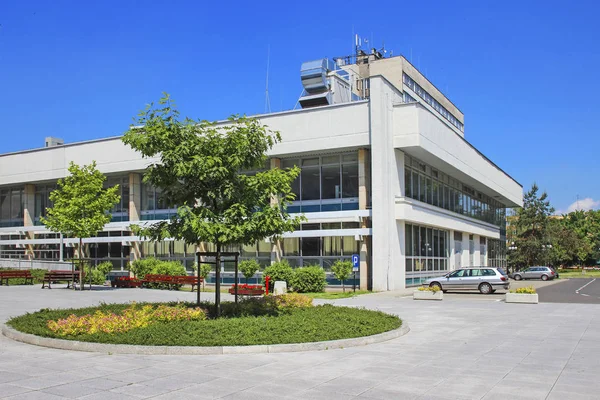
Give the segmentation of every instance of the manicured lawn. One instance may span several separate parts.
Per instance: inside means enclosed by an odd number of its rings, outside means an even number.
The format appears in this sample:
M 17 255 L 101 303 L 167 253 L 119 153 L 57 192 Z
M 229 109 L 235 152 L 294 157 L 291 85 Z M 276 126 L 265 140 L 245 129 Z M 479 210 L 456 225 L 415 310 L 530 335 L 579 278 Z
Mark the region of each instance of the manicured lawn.
M 594 270 L 586 269 L 584 274 L 581 269 L 559 269 L 558 272 L 560 278 L 600 278 L 600 270 Z
M 105 333 L 86 334 L 75 336 L 60 336 L 51 331 L 47 325 L 48 321 L 65 318 L 72 314 L 79 316 L 93 313 L 97 310 L 119 314 L 131 304 L 105 304 L 98 307 L 77 309 L 55 310 L 45 309 L 11 319 L 7 324 L 18 330 L 40 336 L 103 343 L 149 345 L 210 346 L 274 344 L 324 341 L 373 335 L 401 327 L 402 322 L 398 317 L 377 311 L 328 305 L 292 309 L 284 313 L 275 314 L 268 312 L 253 304 L 244 307 L 243 316 L 195 321 L 184 320 L 167 322 L 156 322 L 142 328 L 136 328 L 126 332 L 109 334 Z M 223 303 L 224 315 L 234 315 L 232 303 Z
M 346 290 L 346 292 L 332 292 L 310 293 L 304 293 L 304 295 L 308 296 L 314 299 L 340 299 L 353 297 L 357 295 L 368 294 L 373 292 L 365 290 L 357 290 L 355 293 L 351 290 Z

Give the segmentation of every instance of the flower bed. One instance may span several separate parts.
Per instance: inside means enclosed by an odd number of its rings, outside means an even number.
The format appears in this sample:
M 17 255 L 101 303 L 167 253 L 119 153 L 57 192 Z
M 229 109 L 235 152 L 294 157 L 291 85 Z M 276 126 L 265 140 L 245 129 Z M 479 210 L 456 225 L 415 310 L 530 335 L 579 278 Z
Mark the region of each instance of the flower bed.
M 260 296 L 264 294 L 264 290 L 262 285 L 256 285 L 240 284 L 237 285 L 238 289 L 238 295 L 255 296 Z M 234 283 L 229 289 L 229 293 L 233 295 L 235 294 L 235 289 L 236 285 Z
M 369 336 L 389 331 L 400 327 L 402 322 L 398 317 L 378 311 L 328 305 L 312 306 L 310 298 L 296 294 L 243 299 L 237 304 L 230 302 L 222 303 L 222 318 L 215 318 L 214 303 L 203 303 L 200 310 L 192 303 L 127 304 L 103 304 L 97 307 L 65 310 L 55 310 L 45 309 L 13 318 L 6 324 L 19 331 L 44 337 L 100 343 L 164 346 L 236 346 L 315 342 Z

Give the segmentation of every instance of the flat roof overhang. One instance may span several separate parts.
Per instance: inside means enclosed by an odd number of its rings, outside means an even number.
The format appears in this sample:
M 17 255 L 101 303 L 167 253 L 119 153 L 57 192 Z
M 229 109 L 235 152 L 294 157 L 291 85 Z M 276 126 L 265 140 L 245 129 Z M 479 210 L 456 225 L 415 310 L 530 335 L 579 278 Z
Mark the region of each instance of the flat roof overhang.
M 422 161 L 502 203 L 509 208 L 523 206 L 523 189 L 520 184 L 486 157 L 463 138 L 447 127 L 446 124 L 418 103 L 394 105 L 394 147 Z

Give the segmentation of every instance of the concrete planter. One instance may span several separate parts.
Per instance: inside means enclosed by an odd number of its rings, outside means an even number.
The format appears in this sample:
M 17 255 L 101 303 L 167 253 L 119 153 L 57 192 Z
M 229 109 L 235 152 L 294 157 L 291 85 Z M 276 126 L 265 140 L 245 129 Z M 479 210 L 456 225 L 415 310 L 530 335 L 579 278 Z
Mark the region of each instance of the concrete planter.
M 443 300 L 443 292 L 441 291 L 436 292 L 428 291 L 421 291 L 417 290 L 413 292 L 413 300 Z
M 505 302 L 508 303 L 517 303 L 534 304 L 538 304 L 538 294 L 532 294 L 510 293 L 506 293 L 505 296 Z

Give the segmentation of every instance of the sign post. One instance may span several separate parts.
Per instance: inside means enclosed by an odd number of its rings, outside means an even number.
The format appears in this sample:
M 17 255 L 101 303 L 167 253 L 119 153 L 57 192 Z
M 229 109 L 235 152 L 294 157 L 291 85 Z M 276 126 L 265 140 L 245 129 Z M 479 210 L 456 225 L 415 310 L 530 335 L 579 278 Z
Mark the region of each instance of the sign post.
M 354 254 L 352 255 L 353 273 L 353 290 L 355 293 L 356 289 L 356 272 L 360 271 L 359 270 L 360 262 L 360 257 L 358 254 Z

